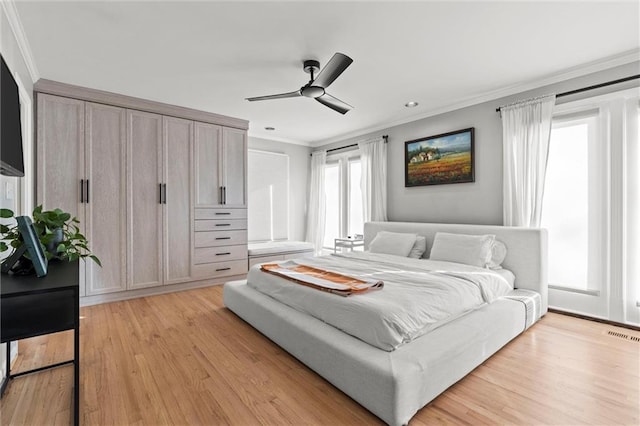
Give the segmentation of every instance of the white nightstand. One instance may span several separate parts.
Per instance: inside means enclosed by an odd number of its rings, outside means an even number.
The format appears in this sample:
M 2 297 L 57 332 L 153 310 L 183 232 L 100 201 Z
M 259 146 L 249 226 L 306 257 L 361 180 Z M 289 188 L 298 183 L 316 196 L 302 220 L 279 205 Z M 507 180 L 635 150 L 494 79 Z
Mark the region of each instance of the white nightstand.
M 344 238 L 335 238 L 334 241 L 334 253 L 337 253 L 337 248 L 349 248 L 352 252 L 355 247 L 364 247 L 364 239 Z

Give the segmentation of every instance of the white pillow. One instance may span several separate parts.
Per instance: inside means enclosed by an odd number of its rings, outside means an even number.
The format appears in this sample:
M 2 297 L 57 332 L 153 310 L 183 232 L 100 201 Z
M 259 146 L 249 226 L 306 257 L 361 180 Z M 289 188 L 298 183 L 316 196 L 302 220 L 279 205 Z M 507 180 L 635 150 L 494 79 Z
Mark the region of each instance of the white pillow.
M 436 232 L 430 255 L 430 259 L 460 263 L 484 268 L 491 259 L 491 250 L 495 239 L 495 235 L 477 235 L 455 234 Z
M 369 251 L 373 253 L 381 253 L 407 257 L 416 241 L 417 234 L 399 233 L 380 231 L 369 245 Z
M 506 245 L 502 242 L 498 240 L 495 240 L 492 246 L 490 259 L 487 263 L 486 267 L 492 269 L 502 269 L 501 265 L 506 257 L 507 251 Z
M 410 258 L 417 258 L 417 259 L 421 258 L 424 253 L 426 250 L 426 238 L 420 235 L 416 236 L 416 240 L 408 256 Z

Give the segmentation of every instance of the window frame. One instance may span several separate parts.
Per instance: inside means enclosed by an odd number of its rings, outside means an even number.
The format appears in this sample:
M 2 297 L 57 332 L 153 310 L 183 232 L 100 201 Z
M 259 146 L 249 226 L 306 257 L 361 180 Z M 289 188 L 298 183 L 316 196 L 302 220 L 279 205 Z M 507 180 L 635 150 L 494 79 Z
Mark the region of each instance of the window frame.
M 599 111 L 597 142 L 604 151 L 604 177 L 601 181 L 602 189 L 602 207 L 604 211 L 601 219 L 605 223 L 602 239 L 602 274 L 600 291 L 582 291 L 553 285 L 549 286 L 549 307 L 628 324 L 640 325 L 640 309 L 629 296 L 634 297 L 629 287 L 634 284 L 627 280 L 626 235 L 629 220 L 626 216 L 625 190 L 627 191 L 627 175 L 629 167 L 627 155 L 630 146 L 638 142 L 639 136 L 628 124 L 634 120 L 637 127 L 638 116 L 634 114 L 640 102 L 637 88 L 631 88 L 555 105 L 554 119 L 574 116 L 595 110 Z
M 361 161 L 359 150 L 352 150 L 334 154 L 328 154 L 325 166 L 338 164 L 339 195 L 338 196 L 339 204 L 338 208 L 339 228 L 339 234 L 338 238 L 346 237 L 352 231 L 348 229 L 349 227 L 349 200 L 351 187 L 349 164 L 356 161 Z M 329 246 L 325 245 L 325 241 L 323 241 L 323 249 L 333 251 L 334 248 L 333 243 Z M 330 214 L 327 209 L 326 215 Z M 360 185 L 360 181 L 355 184 Z

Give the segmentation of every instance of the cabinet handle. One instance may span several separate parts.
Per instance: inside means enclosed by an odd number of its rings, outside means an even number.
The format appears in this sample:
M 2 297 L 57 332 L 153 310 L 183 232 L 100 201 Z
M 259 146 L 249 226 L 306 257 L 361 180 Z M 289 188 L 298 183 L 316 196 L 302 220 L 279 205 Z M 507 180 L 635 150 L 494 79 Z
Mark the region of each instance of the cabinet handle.
M 223 224 L 215 224 L 216 227 L 220 227 L 231 226 L 231 224 L 227 223 Z
M 219 188 L 220 204 L 224 204 L 223 192 L 223 188 L 221 185 Z
M 163 198 L 162 189 L 162 185 L 163 184 L 159 183 L 159 204 L 163 204 Z
M 223 204 L 226 204 L 226 186 L 223 186 Z
M 231 237 L 216 237 L 215 240 L 227 240 L 231 239 Z
M 215 215 L 231 215 L 231 213 L 229 212 L 216 212 Z
M 89 199 L 90 189 L 89 179 L 87 179 L 86 182 L 86 203 L 89 203 Z
M 214 255 L 218 256 L 225 255 L 229 255 L 232 253 L 228 252 L 224 252 L 226 253 L 217 253 Z
M 216 269 L 216 272 L 228 270 L 232 269 L 229 267 L 225 267 L 227 268 L 220 268 Z
M 163 185 L 162 183 L 163 197 L 163 204 L 167 204 L 167 186 L 165 182 Z
M 81 179 L 80 182 L 80 203 L 84 203 L 84 179 Z

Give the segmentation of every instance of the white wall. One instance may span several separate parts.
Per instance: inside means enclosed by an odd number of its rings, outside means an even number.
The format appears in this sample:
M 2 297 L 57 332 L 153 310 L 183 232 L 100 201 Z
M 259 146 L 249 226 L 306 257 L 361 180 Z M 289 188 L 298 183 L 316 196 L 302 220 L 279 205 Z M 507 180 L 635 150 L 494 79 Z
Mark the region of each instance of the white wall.
M 22 89 L 20 95 L 28 97 L 27 101 L 33 105 L 33 82 L 19 46 L 4 9 L 5 5 L 0 6 L 0 52 L 19 85 Z M 22 183 L 24 178 L 8 177 L 0 175 L 0 207 L 12 209 L 17 214 L 24 214 L 25 201 L 33 199 L 34 189 L 32 185 L 25 187 Z M 34 152 L 33 137 L 33 127 L 30 122 L 28 133 L 22 136 L 30 146 L 23 147 L 25 151 Z M 0 347 L 0 366 L 1 376 L 5 377 L 6 351 L 4 343 Z M 17 354 L 17 342 L 12 342 L 12 359 Z M 25 170 L 31 166 L 29 170 L 33 173 L 33 163 L 25 165 Z M 32 173 L 30 182 L 34 182 Z
M 310 163 L 310 156 L 311 148 L 305 146 L 297 145 L 258 138 L 248 137 L 248 147 L 251 149 L 285 154 L 289 156 L 289 164 L 290 196 L 289 200 L 290 240 L 304 241 L 305 237 L 306 223 L 306 212 L 308 188 L 308 179 Z M 251 199 L 247 208 L 251 209 Z
M 549 93 L 559 93 L 633 75 L 640 74 L 640 61 L 525 92 L 397 126 L 313 149 L 326 149 L 346 145 L 367 137 L 388 134 L 388 216 L 390 221 L 408 221 L 485 224 L 502 225 L 502 132 L 500 116 L 494 109 L 504 104 Z M 404 142 L 469 127 L 475 127 L 475 182 L 404 188 Z M 559 99 L 559 103 L 631 87 L 638 86 L 638 80 Z

